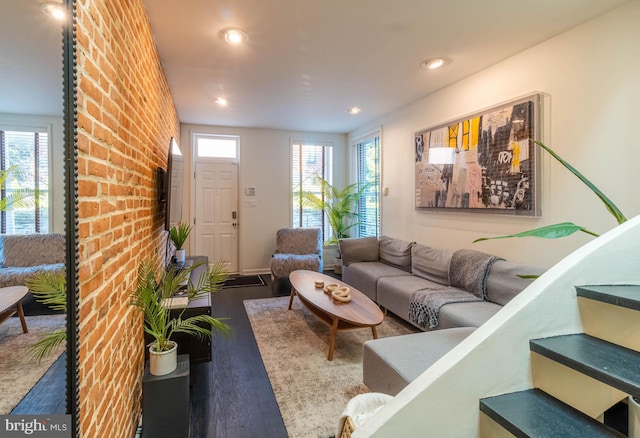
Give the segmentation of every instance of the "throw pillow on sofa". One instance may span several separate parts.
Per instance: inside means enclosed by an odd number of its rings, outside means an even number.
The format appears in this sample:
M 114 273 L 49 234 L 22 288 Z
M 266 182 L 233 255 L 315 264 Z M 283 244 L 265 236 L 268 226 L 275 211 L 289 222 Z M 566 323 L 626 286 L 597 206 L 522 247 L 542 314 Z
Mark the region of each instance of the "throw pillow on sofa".
M 375 262 L 379 261 L 379 246 L 377 237 L 368 237 L 364 238 L 355 238 L 339 239 L 339 248 L 342 255 L 342 261 L 343 265 L 347 266 L 351 263 L 360 262 Z
M 411 272 L 411 248 L 416 242 L 408 242 L 386 236 L 381 236 L 379 242 L 379 258 L 381 262 L 401 269 L 406 271 Z

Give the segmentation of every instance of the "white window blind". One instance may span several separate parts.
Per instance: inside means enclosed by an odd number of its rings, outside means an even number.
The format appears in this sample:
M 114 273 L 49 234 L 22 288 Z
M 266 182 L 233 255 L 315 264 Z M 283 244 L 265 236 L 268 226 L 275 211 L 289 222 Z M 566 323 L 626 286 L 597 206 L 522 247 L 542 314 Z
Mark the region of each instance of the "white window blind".
M 357 181 L 361 188 L 364 184 L 369 184 L 363 194 L 358 204 L 358 236 L 363 237 L 376 236 L 380 236 L 380 176 L 381 172 L 380 161 L 380 134 L 374 135 L 358 141 L 353 144 L 354 148 Z
M 331 234 L 330 228 L 325 218 L 324 212 L 302 206 L 302 200 L 299 194 L 304 191 L 310 191 L 321 197 L 323 192 L 315 177 L 319 175 L 329 182 L 332 182 L 332 146 L 324 145 L 293 143 L 291 150 L 291 164 L 292 174 L 291 181 L 293 205 L 292 212 L 292 228 L 321 228 L 323 232 L 323 239 L 328 240 Z
M 29 197 L 29 205 L 11 205 L 4 211 L 0 212 L 0 232 L 4 234 L 16 234 L 49 233 L 49 227 L 49 138 L 46 130 L 32 130 L 28 131 L 10 130 L 0 130 L 0 169 L 4 171 L 14 169 L 9 174 L 4 186 L 0 190 L 0 198 L 9 199 L 20 189 L 27 189 L 38 191 L 41 195 Z

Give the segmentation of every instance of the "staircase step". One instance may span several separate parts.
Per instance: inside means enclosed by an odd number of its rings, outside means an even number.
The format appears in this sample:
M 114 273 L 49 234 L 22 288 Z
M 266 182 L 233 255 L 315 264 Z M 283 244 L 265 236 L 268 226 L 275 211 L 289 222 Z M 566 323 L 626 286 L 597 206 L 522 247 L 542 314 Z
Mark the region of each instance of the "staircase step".
M 573 334 L 540 339 L 530 340 L 530 350 L 542 355 L 633 396 L 640 398 L 640 353 L 600 339 L 584 334 Z
M 480 399 L 480 410 L 518 438 L 529 437 L 561 437 L 565 438 L 606 437 L 621 437 L 625 436 L 590 417 L 539 389 L 532 389 L 493 397 Z
M 599 301 L 635 310 L 640 310 L 640 285 L 593 285 L 591 286 L 580 286 L 576 287 L 577 295 L 582 297 Z

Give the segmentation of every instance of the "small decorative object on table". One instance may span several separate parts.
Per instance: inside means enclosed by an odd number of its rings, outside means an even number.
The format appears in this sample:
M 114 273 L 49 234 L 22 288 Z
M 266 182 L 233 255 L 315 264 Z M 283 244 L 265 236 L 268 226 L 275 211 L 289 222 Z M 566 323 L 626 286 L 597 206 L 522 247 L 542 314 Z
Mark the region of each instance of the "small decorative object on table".
M 330 295 L 332 291 L 338 288 L 339 286 L 338 284 L 332 283 L 333 284 L 329 284 L 324 287 L 324 291 L 325 293 Z
M 334 301 L 345 303 L 351 301 L 350 290 L 348 287 L 339 287 L 337 288 L 332 290 L 331 292 L 331 296 Z

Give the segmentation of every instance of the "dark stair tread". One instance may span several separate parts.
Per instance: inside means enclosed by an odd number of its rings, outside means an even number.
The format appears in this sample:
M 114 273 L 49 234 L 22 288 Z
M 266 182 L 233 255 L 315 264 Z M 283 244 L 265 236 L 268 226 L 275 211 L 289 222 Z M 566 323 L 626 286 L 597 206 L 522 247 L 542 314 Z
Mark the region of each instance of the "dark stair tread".
M 531 437 L 561 437 L 565 438 L 606 437 L 615 437 L 620 438 L 625 436 L 610 428 L 539 389 L 531 389 L 523 391 L 487 398 L 480 400 L 480 410 L 518 438 Z
M 530 341 L 530 350 L 535 352 L 620 390 L 636 397 L 640 397 L 640 353 L 600 339 L 584 334 L 573 334 L 533 340 Z
M 640 310 L 640 285 L 591 285 L 587 286 L 580 286 L 576 287 L 577 295 L 586 298 L 603 302 L 610 304 L 635 310 Z

